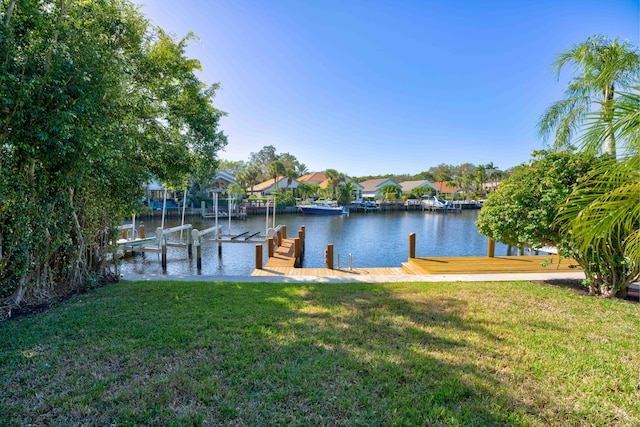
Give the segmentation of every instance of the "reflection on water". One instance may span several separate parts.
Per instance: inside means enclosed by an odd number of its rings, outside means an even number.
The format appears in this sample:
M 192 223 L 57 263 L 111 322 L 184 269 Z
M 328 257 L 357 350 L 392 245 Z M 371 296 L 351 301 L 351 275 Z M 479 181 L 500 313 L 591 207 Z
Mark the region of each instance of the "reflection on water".
M 408 237 L 411 232 L 416 232 L 416 256 L 486 256 L 487 238 L 479 234 L 475 225 L 478 210 L 468 210 L 458 214 L 403 212 L 352 214 L 348 216 L 320 216 L 284 215 L 276 217 L 276 223 L 286 225 L 289 237 L 296 236 L 301 224 L 306 227 L 306 249 L 302 267 L 324 267 L 324 251 L 327 244 L 333 244 L 335 254 L 340 255 L 342 266 L 346 265 L 348 254 L 352 253 L 353 267 L 398 267 L 408 259 Z M 217 243 L 205 241 L 202 246 L 202 270 L 198 273 L 195 259 L 189 260 L 186 249 L 169 247 L 167 255 L 168 264 L 166 275 L 250 275 L 255 267 L 255 244 L 237 243 L 223 243 L 222 256 L 218 256 Z M 125 274 L 161 274 L 162 270 L 159 253 L 147 253 L 143 256 L 129 257 L 121 262 L 121 272 Z M 253 216 L 246 221 L 234 220 L 230 223 L 226 220 L 218 220 L 224 234 L 238 234 L 248 231 L 250 235 L 259 231 L 264 235 L 265 227 L 265 217 Z M 187 217 L 185 222 L 200 230 L 213 227 L 215 219 L 204 220 L 197 217 Z M 143 220 L 148 235 L 152 235 L 160 220 Z M 506 255 L 505 245 L 496 244 L 496 255 Z M 179 219 L 165 220 L 165 228 L 179 225 Z

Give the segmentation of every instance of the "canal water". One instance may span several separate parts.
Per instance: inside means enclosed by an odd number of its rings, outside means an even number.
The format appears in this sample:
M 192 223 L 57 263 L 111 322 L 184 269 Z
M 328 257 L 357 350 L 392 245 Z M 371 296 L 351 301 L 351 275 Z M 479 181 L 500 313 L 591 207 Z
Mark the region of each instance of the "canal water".
M 324 251 L 327 244 L 333 244 L 335 257 L 340 256 L 341 267 L 347 267 L 349 254 L 351 254 L 353 268 L 398 267 L 408 259 L 408 242 L 410 233 L 416 233 L 416 256 L 481 256 L 487 254 L 487 238 L 479 234 L 475 225 L 479 210 L 464 210 L 460 213 L 437 213 L 416 211 L 375 213 L 353 213 L 348 216 L 326 216 L 282 215 L 276 216 L 276 224 L 286 225 L 288 237 L 296 237 L 300 226 L 304 225 L 306 230 L 306 242 L 304 258 L 302 267 L 313 268 L 324 267 Z M 205 241 L 202 246 L 202 270 L 197 272 L 195 256 L 190 261 L 184 248 L 168 247 L 166 275 L 250 275 L 255 267 L 255 244 L 237 243 L 223 243 L 222 256 L 218 256 L 217 243 Z M 120 267 L 123 274 L 163 274 L 160 255 L 155 253 L 147 253 L 143 256 L 128 257 L 121 261 Z M 223 234 L 232 234 L 265 232 L 266 221 L 264 216 L 251 216 L 246 220 L 231 220 L 219 218 L 218 223 L 222 228 Z M 196 217 L 186 217 L 185 222 L 200 230 L 214 226 L 215 220 Z M 160 220 L 143 220 L 147 236 L 153 235 L 155 229 L 160 226 Z M 165 228 L 180 225 L 180 221 L 176 219 L 165 219 Z M 497 243 L 495 255 L 506 255 L 507 247 Z M 182 236 L 186 241 L 186 230 Z M 272 217 L 268 223 L 272 227 Z M 266 244 L 264 249 L 266 262 Z

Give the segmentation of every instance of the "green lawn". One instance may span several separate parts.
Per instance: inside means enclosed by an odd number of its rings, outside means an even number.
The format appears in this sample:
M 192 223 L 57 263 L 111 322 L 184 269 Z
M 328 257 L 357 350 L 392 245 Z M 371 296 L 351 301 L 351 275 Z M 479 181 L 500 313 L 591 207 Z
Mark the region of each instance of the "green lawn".
M 504 283 L 324 284 L 186 283 L 184 282 L 120 282 L 65 301 L 47 312 L 0 323 L 0 424 L 72 425 L 77 424 L 110 425 L 154 424 L 195 425 L 472 425 L 596 425 L 637 426 L 640 418 L 640 304 L 589 297 L 565 289 L 522 282 Z

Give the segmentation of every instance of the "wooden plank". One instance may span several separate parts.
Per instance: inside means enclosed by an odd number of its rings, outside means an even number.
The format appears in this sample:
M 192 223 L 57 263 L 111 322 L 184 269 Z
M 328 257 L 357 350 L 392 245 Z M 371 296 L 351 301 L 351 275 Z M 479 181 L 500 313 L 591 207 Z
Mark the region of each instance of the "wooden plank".
M 559 256 L 512 256 L 510 257 L 450 257 L 418 258 L 410 259 L 408 263 L 413 269 L 421 272 L 421 274 L 472 274 L 495 273 L 516 273 L 539 272 L 574 271 L 581 271 L 576 262 L 570 259 L 564 259 L 559 262 Z M 545 266 L 540 265 L 546 260 L 551 260 L 550 264 Z

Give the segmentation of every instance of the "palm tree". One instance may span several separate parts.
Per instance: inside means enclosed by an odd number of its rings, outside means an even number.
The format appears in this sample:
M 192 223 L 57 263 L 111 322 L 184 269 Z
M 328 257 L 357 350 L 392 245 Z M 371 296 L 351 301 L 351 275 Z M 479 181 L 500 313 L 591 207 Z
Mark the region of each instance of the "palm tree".
M 600 104 L 600 118 L 605 124 L 605 152 L 615 158 L 616 153 L 615 134 L 612 125 L 612 119 L 616 106 L 614 99 L 619 86 L 626 86 L 636 79 L 640 73 L 640 55 L 637 49 L 624 42 L 620 42 L 616 39 L 612 41 L 603 36 L 594 36 L 560 54 L 554 64 L 554 71 L 559 75 L 563 67 L 571 64 L 578 72 L 578 76 L 572 79 L 565 93 L 567 97 L 553 104 L 545 111 L 538 124 L 539 133 L 546 140 L 554 128 L 555 130 L 554 146 L 559 147 L 568 145 L 574 133 L 592 110 L 592 104 Z
M 311 185 L 306 182 L 302 181 L 298 183 L 297 191 L 298 195 L 303 199 L 305 199 L 310 195 L 312 195 L 314 190 Z
M 385 195 L 385 199 L 388 199 L 388 195 L 392 195 L 395 201 L 400 194 L 401 196 L 401 188 L 399 185 L 393 184 L 390 183 L 383 186 L 379 189 L 380 192 Z
M 244 170 L 244 172 L 245 178 L 250 186 L 251 192 L 253 195 L 253 188 L 254 186 L 257 182 L 260 177 L 261 173 L 260 169 L 258 167 L 254 166 L 249 166 L 248 168 Z
M 487 178 L 487 171 L 485 165 L 478 165 L 476 169 L 476 185 L 478 186 L 478 190 L 475 192 L 479 195 L 486 197 L 485 185 Z
M 329 181 L 329 186 L 331 195 L 330 198 L 338 198 L 338 188 L 342 180 L 344 179 L 345 175 L 341 173 L 334 169 L 327 169 L 325 172 L 325 176 Z
M 284 173 L 284 175 L 287 179 L 287 186 L 286 188 L 288 191 L 293 180 L 298 178 L 300 176 L 296 170 L 294 169 L 286 169 Z
M 616 273 L 610 283 L 597 283 L 606 279 L 599 276 L 590 282 L 591 292 L 612 296 L 640 275 L 640 230 L 640 87 L 635 87 L 633 93 L 622 93 L 616 102 L 616 107 L 611 116 L 611 128 L 625 144 L 623 154 L 618 161 L 610 159 L 594 169 L 577 187 L 563 205 L 557 217 L 558 222 L 566 233 L 574 237 L 577 242 L 579 252 L 584 255 L 611 260 L 609 271 Z M 609 125 L 603 123 L 598 117 L 594 117 L 593 123 L 582 140 L 584 149 L 588 149 L 596 141 L 602 141 L 609 132 Z M 630 260 L 629 264 L 616 271 L 619 260 Z
M 339 192 L 339 196 L 337 199 L 338 203 L 342 205 L 347 205 L 351 203 L 353 199 L 353 193 L 357 190 L 355 186 L 352 182 L 348 181 L 340 185 L 338 190 Z
M 279 177 L 283 176 L 286 171 L 285 166 L 283 162 L 279 160 L 274 160 L 276 161 L 271 162 L 268 168 L 268 172 L 270 177 L 274 178 L 274 191 L 277 187 L 277 183 Z
M 308 170 L 305 164 L 301 163 L 297 163 L 295 167 L 295 169 L 298 174 L 298 176 L 302 176 L 308 173 Z

